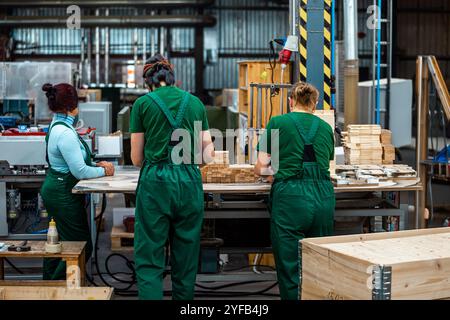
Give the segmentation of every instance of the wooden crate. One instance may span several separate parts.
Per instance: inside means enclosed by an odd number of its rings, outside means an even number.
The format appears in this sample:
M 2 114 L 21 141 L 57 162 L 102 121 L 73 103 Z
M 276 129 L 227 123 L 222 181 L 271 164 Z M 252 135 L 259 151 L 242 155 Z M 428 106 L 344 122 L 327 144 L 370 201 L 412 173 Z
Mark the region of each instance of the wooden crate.
M 134 233 L 129 233 L 125 231 L 125 226 L 113 226 L 111 232 L 111 251 L 133 251 L 134 249 Z
M 304 239 L 300 242 L 301 252 L 300 290 L 302 299 L 336 299 L 340 300 L 353 299 L 363 300 L 382 299 L 446 299 L 450 297 L 450 228 L 440 228 L 357 235 Z
M 111 300 L 113 293 L 113 288 L 105 287 L 82 287 L 78 289 L 74 288 L 58 287 L 49 287 L 27 286 L 2 286 L 0 289 L 0 300 Z
M 253 61 L 242 61 L 238 62 L 239 68 L 239 95 L 238 100 L 239 108 L 239 112 L 248 115 L 250 114 L 250 83 L 259 83 L 261 84 L 272 83 L 272 71 L 268 60 L 255 60 Z M 279 115 L 280 95 L 278 95 L 272 98 L 272 116 Z M 292 62 L 285 69 L 282 82 L 286 85 L 291 83 Z M 280 84 L 281 80 L 281 66 L 278 62 L 273 72 L 273 77 L 274 83 Z M 253 95 L 255 107 L 256 105 L 257 97 L 255 88 Z M 254 110 L 253 115 L 254 119 L 254 123 L 256 123 L 256 110 Z M 266 118 L 265 110 L 263 109 L 262 119 L 267 119 Z M 283 106 L 283 110 L 287 110 L 287 101 Z M 263 120 L 263 128 L 266 124 L 264 120 Z M 288 100 L 285 95 L 283 100 Z M 262 100 L 266 100 L 264 96 Z

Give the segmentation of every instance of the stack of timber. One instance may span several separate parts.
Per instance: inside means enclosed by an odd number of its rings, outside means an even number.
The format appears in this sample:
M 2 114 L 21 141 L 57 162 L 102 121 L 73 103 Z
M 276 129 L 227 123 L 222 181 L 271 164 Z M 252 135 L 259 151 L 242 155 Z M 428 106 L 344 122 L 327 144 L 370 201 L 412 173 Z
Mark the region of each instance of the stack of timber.
M 426 300 L 450 298 L 450 227 L 428 229 L 343 236 L 305 239 L 301 241 L 301 276 L 300 289 L 301 299 L 310 300 L 326 299 L 331 300 L 347 300 L 406 299 L 410 300 L 421 299 Z
M 380 140 L 381 128 L 379 125 L 348 125 L 348 131 L 343 133 L 343 141 L 345 156 L 345 163 L 351 165 L 378 164 L 382 164 L 383 160 L 383 148 Z
M 228 151 L 215 151 L 215 156 L 212 162 L 206 165 L 201 169 L 202 175 L 202 181 L 205 183 L 253 183 L 257 182 L 258 178 L 254 173 L 254 166 L 247 164 L 241 164 L 229 165 L 229 156 Z
M 383 150 L 383 156 L 382 163 L 388 165 L 393 163 L 395 159 L 395 148 L 392 144 L 392 132 L 389 130 L 383 129 L 381 133 L 381 137 L 380 138 Z
M 332 176 L 332 181 L 336 186 L 345 185 L 359 186 L 360 185 L 364 186 L 371 185 L 377 185 L 381 182 L 385 181 L 412 180 L 417 179 L 417 172 L 410 166 L 401 164 L 391 165 L 336 165 L 336 174 Z

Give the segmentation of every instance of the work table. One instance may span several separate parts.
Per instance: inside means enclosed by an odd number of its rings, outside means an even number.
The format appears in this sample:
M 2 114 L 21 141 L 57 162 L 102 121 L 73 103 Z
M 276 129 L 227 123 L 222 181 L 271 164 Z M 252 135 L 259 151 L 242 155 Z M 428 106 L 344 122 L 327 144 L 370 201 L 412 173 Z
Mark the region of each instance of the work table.
M 105 177 L 94 179 L 80 181 L 73 189 L 73 193 L 81 194 L 96 193 L 135 193 L 139 177 L 139 168 L 131 166 L 118 166 L 114 176 Z M 382 182 L 376 186 L 372 185 L 366 186 L 340 186 L 335 188 L 336 193 L 350 192 L 405 191 L 417 191 L 423 189 L 419 179 L 409 179 L 407 180 L 399 180 L 392 182 Z M 204 183 L 203 188 L 205 193 L 239 193 L 243 194 L 260 193 L 269 193 L 272 185 L 268 183 L 229 183 L 231 184 Z

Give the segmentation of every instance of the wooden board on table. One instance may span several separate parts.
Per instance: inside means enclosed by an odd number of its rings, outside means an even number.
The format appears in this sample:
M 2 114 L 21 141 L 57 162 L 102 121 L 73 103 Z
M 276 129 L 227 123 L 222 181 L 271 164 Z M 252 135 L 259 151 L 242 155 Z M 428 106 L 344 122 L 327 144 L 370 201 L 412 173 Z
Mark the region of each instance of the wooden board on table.
M 21 286 L 4 286 L 0 288 L 0 300 L 111 300 L 113 293 L 113 288 L 105 287 L 87 287 L 75 288 L 53 287 L 22 286 Z
M 302 251 L 302 281 L 301 285 L 302 299 L 372 299 L 371 277 L 374 267 L 381 266 L 392 268 L 391 289 L 391 299 L 445 299 L 450 297 L 450 228 L 431 229 L 406 231 L 306 239 L 301 241 Z

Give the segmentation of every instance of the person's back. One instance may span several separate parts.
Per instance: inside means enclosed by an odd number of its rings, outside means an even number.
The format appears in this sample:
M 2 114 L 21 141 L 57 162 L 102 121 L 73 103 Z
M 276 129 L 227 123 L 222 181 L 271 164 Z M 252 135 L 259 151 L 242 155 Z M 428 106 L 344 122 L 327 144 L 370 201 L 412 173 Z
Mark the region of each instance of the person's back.
M 264 134 L 265 138 L 263 144 L 260 144 L 260 151 L 266 150 L 266 152 L 272 154 L 272 159 L 275 153 L 277 153 L 276 157 L 278 160 L 278 169 L 274 174 L 275 179 L 286 179 L 299 173 L 303 165 L 304 147 L 305 143 L 302 138 L 298 133 L 295 123 L 291 117 L 293 117 L 297 120 L 302 123 L 304 129 L 308 132 L 317 116 L 309 113 L 301 112 L 294 112 L 292 113 L 273 117 L 268 125 Z M 321 170 L 325 172 L 329 170 L 329 163 L 334 157 L 334 136 L 332 128 L 323 119 L 319 119 L 319 126 L 313 142 L 317 163 Z M 278 150 L 271 150 L 275 145 L 271 143 L 273 138 L 278 138 Z
M 131 125 L 134 131 L 139 132 L 144 132 L 145 136 L 144 156 L 146 161 L 153 163 L 168 160 L 168 148 L 169 140 L 166 138 L 171 136 L 173 129 L 163 113 L 153 99 L 147 94 L 137 99 L 133 107 L 133 114 L 137 116 L 131 118 Z M 174 86 L 162 86 L 153 90 L 152 95 L 156 95 L 160 98 L 170 111 L 171 114 L 175 119 L 186 93 L 189 97 L 185 113 L 179 128 L 186 130 L 189 134 L 191 142 L 191 161 L 193 158 L 195 149 L 194 144 L 199 138 L 199 132 L 208 130 L 208 125 L 205 107 L 198 98 Z

